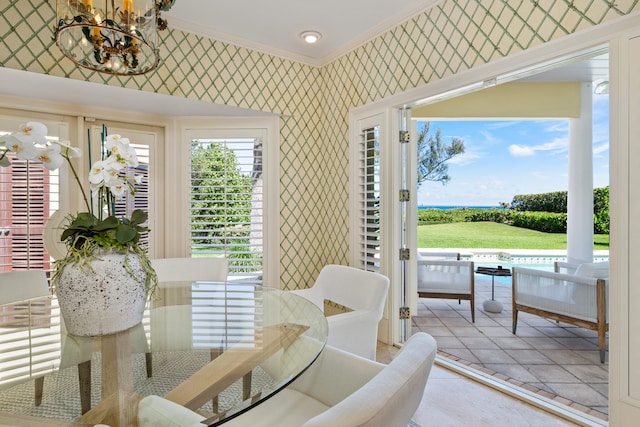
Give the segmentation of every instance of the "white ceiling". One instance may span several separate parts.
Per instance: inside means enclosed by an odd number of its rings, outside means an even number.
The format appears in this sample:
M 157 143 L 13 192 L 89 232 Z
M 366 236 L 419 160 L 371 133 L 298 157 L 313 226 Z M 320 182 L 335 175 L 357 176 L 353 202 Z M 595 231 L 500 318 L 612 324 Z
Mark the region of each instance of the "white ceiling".
M 177 0 L 172 8 L 161 15 L 167 19 L 169 27 L 210 37 L 242 46 L 314 65 L 320 65 L 356 47 L 443 0 L 251 0 L 233 1 L 211 0 Z M 322 33 L 322 38 L 313 45 L 305 44 L 300 37 L 301 31 L 312 30 Z

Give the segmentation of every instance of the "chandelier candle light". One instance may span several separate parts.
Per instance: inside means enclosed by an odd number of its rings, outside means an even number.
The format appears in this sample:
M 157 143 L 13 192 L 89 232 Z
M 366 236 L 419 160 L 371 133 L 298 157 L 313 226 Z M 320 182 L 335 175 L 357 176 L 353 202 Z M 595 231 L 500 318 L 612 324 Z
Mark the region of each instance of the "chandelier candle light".
M 137 75 L 146 73 L 156 68 L 159 64 L 158 35 L 157 31 L 166 29 L 168 23 L 160 17 L 160 12 L 169 10 L 176 0 L 57 0 L 56 21 L 54 28 L 56 44 L 67 57 L 80 66 L 96 71 L 118 75 Z

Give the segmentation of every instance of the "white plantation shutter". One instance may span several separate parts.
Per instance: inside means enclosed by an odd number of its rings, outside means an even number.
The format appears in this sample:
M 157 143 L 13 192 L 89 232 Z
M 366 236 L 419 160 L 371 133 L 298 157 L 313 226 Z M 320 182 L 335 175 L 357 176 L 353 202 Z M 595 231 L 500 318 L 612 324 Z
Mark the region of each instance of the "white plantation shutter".
M 44 246 L 43 233 L 46 222 L 60 206 L 60 169 L 51 171 L 45 168 L 41 162 L 15 159 L 14 153 L 7 153 L 12 166 L 0 168 L 0 271 L 32 269 L 51 269 L 51 259 Z M 53 122 L 46 120 L 36 120 L 45 124 L 49 130 L 47 138 L 51 141 L 67 138 L 68 123 Z M 0 135 L 15 132 L 21 123 L 34 120 L 0 115 Z M 67 168 L 66 162 L 61 168 Z
M 192 256 L 226 256 L 229 261 L 229 275 L 238 278 L 243 278 L 252 283 L 262 283 L 264 233 L 263 203 L 263 166 L 262 139 L 258 137 L 233 137 L 231 138 L 200 138 L 191 140 L 191 242 Z
M 380 271 L 380 130 L 379 125 L 363 130 L 361 139 L 358 149 L 358 170 L 357 174 L 358 192 L 358 209 L 356 213 L 358 219 L 356 261 L 358 267 L 370 271 Z

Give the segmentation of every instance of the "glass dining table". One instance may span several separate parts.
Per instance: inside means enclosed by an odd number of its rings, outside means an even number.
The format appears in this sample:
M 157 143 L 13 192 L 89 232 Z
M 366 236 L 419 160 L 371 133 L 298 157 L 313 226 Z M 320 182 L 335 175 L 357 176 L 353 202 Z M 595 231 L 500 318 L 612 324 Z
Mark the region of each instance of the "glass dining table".
M 158 395 L 205 415 L 210 426 L 224 425 L 226 421 L 260 403 L 287 386 L 315 361 L 325 346 L 328 330 L 326 318 L 321 310 L 312 303 L 292 293 L 260 286 L 239 280 L 224 282 L 162 282 L 141 323 L 123 332 L 99 337 L 77 337 L 66 334 L 63 325 L 54 319 L 39 328 L 37 342 L 47 341 L 47 345 L 28 353 L 32 368 L 23 375 L 4 382 L 0 371 L 0 418 L 28 416 L 83 425 L 106 424 L 113 427 L 137 425 L 137 404 L 146 395 Z M 40 389 L 41 401 L 37 406 L 34 397 L 34 383 Z M 33 357 L 38 352 L 48 352 L 49 358 Z

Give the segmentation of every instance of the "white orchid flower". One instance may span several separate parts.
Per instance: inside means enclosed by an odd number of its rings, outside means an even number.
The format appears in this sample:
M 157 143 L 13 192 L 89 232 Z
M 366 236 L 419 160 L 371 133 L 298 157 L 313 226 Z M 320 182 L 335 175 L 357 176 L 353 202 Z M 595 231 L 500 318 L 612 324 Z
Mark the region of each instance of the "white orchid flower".
M 105 184 L 116 198 L 122 197 L 126 191 L 127 187 L 126 183 L 120 179 L 116 178 L 115 178 L 106 182 Z
M 63 156 L 60 153 L 60 146 L 56 145 L 52 145 L 39 150 L 35 158 L 43 163 L 44 167 L 50 170 L 55 170 L 59 168 L 62 164 L 64 160 Z
M 135 175 L 133 178 L 135 183 L 139 185 L 143 183 L 143 175 Z
M 33 144 L 40 144 L 45 145 L 47 144 L 47 140 L 46 136 L 48 132 L 47 127 L 43 124 L 39 122 L 28 122 L 20 125 L 18 131 L 11 134 L 14 137 L 22 142 L 30 142 Z
M 79 148 L 71 146 L 71 145 L 70 141 L 54 141 L 55 144 L 59 145 L 61 149 L 61 153 L 69 158 L 78 158 L 82 157 L 82 150 Z
M 101 186 L 104 182 L 105 175 L 104 174 L 104 161 L 96 161 L 92 166 L 89 175 L 89 180 L 91 185 L 97 185 Z
M 106 137 L 105 146 L 108 150 L 113 151 L 112 148 L 115 144 L 126 145 L 130 143 L 129 139 L 118 134 L 111 134 Z
M 33 160 L 38 153 L 38 149 L 33 142 L 28 141 L 24 142 L 16 138 L 12 139 L 14 140 L 8 142 L 7 148 L 15 153 L 16 153 L 15 158 L 22 160 Z
M 120 160 L 119 158 L 120 156 L 112 153 L 109 157 L 106 158 L 103 162 L 105 169 L 113 169 L 117 171 L 118 171 L 122 170 L 125 166 L 125 162 Z
M 7 133 L 7 134 L 0 135 L 0 145 L 4 147 L 6 147 L 14 141 L 17 139 L 11 134 Z
M 122 164 L 127 166 L 134 167 L 138 167 L 138 158 L 134 147 L 131 147 L 129 139 L 122 137 L 117 134 L 107 136 L 107 139 L 104 146 L 110 151 L 110 157 L 114 156 L 117 161 Z
M 126 152 L 122 154 L 122 156 L 125 160 L 126 164 L 130 167 L 137 167 L 139 164 L 138 158 L 134 147 L 128 146 Z

